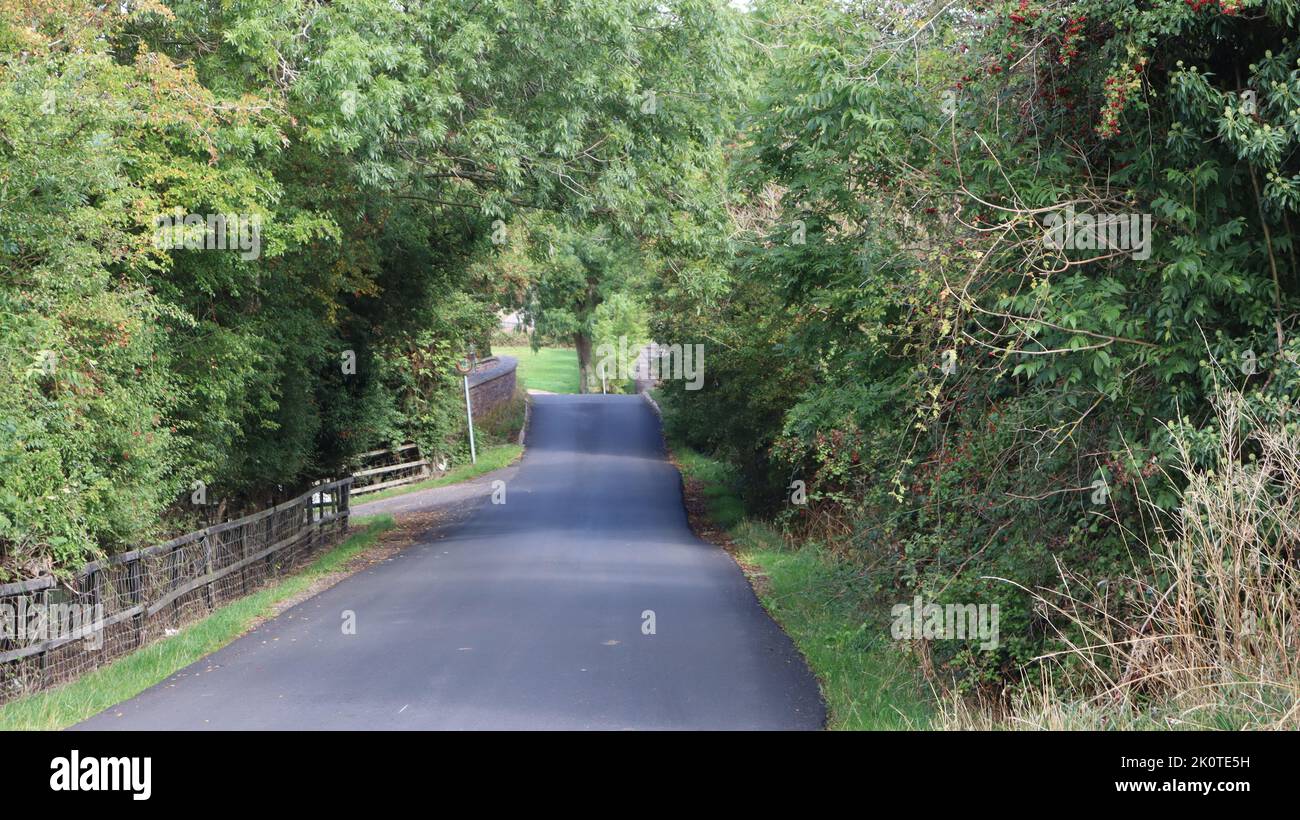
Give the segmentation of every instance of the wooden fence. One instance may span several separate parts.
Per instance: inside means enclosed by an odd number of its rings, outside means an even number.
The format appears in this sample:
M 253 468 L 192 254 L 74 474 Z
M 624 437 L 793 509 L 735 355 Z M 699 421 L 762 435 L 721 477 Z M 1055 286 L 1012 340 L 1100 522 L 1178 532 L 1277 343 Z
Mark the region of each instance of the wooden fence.
M 357 457 L 365 467 L 352 473 L 354 481 L 351 494 L 356 496 L 423 480 L 433 475 L 434 467 L 430 460 L 421 458 L 416 444 L 408 444 L 391 450 L 376 450 L 361 454 Z
M 0 586 L 0 682 L 0 703 L 17 696 L 64 683 L 136 649 L 251 592 L 285 572 L 299 566 L 348 529 L 351 477 L 318 486 L 294 499 L 258 513 L 193 532 L 167 542 L 89 563 L 67 583 L 48 576 Z M 95 612 L 94 621 L 54 623 L 44 622 L 36 629 L 34 617 L 49 619 L 50 613 Z

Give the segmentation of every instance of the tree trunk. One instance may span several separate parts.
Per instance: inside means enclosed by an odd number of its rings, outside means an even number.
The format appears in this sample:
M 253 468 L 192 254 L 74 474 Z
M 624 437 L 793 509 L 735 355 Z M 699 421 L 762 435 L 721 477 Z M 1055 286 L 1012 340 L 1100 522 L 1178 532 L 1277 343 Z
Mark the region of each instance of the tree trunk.
M 587 333 L 579 331 L 574 334 L 575 347 L 577 351 L 580 376 L 579 393 L 589 393 L 589 379 L 592 365 L 592 352 L 591 339 Z

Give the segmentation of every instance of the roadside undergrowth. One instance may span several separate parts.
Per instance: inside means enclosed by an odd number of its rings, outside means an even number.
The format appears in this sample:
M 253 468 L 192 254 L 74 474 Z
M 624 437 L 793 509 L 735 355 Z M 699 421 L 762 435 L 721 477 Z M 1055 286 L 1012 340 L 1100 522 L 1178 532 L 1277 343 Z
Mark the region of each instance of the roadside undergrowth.
M 1070 595 L 1063 600 L 1036 595 L 1064 648 L 1051 654 L 1033 683 L 1009 692 L 1003 703 L 988 707 L 955 700 L 945 704 L 941 722 L 946 728 L 1300 730 L 1300 572 L 1295 565 L 1295 546 L 1300 540 L 1300 432 L 1288 419 L 1295 411 L 1289 406 L 1272 421 L 1260 417 L 1243 394 L 1229 390 L 1216 398 L 1213 446 L 1195 450 L 1187 433 L 1171 430 L 1179 452 L 1178 471 L 1186 482 L 1177 514 L 1166 516 L 1149 504 L 1152 517 L 1162 524 L 1149 547 L 1150 557 L 1125 578 L 1097 579 L 1062 570 Z
M 683 477 L 685 504 L 696 535 L 729 551 L 745 573 L 765 608 L 793 640 L 817 678 L 828 710 L 828 729 L 845 730 L 921 729 L 929 726 L 933 709 L 918 675 L 890 640 L 889 624 L 872 615 L 889 608 L 864 606 L 870 595 L 861 570 L 818 549 L 814 544 L 792 544 L 770 525 L 747 517 L 736 487 L 736 474 L 728 464 L 701 454 L 681 444 L 669 442 L 670 455 Z

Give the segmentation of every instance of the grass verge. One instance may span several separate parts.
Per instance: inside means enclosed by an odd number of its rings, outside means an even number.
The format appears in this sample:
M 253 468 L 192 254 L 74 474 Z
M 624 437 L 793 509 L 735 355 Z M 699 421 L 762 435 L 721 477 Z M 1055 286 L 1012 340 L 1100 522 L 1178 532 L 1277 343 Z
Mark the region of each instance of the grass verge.
M 575 394 L 579 392 L 579 374 L 576 350 L 571 348 L 543 348 L 535 352 L 529 346 L 493 346 L 493 353 L 497 355 L 509 355 L 517 358 L 517 380 L 523 387 L 555 393 Z
M 347 562 L 372 546 L 384 532 L 395 526 L 392 516 L 381 516 L 367 522 L 364 528 L 320 556 L 305 569 L 246 597 L 222 607 L 203 619 L 184 627 L 175 635 L 164 638 L 61 687 L 23 697 L 0 706 L 0 730 L 54 730 L 73 725 L 131 697 L 228 644 L 249 630 L 259 620 L 274 614 L 277 605 L 307 591 L 323 577 L 340 570 Z
M 391 488 L 357 497 L 353 504 L 357 506 L 375 501 L 433 488 L 440 487 L 465 481 L 510 465 L 522 455 L 524 447 L 518 444 L 503 444 L 486 448 L 478 454 L 478 462 L 474 464 L 463 464 L 453 468 L 445 475 L 423 481 Z
M 887 623 L 871 616 L 863 602 L 871 599 L 861 570 L 826 555 L 811 545 L 792 546 L 770 526 L 746 517 L 731 466 L 670 441 L 670 450 L 683 477 L 691 523 L 701 537 L 729 550 L 750 579 L 763 605 L 799 648 L 817 677 L 828 709 L 828 728 L 840 730 L 922 729 L 930 726 L 934 710 L 918 675 L 890 643 Z M 870 611 L 888 612 L 883 605 Z

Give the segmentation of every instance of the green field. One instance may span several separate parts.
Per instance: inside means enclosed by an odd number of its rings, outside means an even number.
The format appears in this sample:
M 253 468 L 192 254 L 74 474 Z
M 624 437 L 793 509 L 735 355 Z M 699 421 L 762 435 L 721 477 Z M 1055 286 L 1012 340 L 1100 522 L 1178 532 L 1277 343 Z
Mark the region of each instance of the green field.
M 543 348 L 535 352 L 528 346 L 502 346 L 493 348 L 493 354 L 515 356 L 518 360 L 517 380 L 525 388 L 557 393 L 579 393 L 579 375 L 576 350 L 569 348 Z

